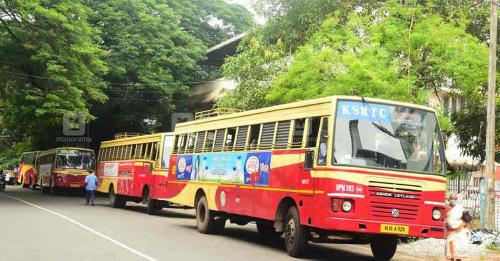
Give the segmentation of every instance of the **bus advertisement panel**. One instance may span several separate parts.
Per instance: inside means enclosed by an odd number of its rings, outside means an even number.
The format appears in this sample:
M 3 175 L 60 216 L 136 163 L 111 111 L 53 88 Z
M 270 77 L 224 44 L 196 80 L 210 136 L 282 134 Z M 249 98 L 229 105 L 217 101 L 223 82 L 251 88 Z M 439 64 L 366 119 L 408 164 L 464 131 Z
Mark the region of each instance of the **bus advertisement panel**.
M 309 241 L 320 242 L 333 242 L 370 243 L 375 258 L 390 259 L 396 251 L 398 237 L 444 237 L 444 215 L 446 186 L 444 148 L 441 134 L 435 112 L 427 107 L 384 100 L 340 96 L 316 99 L 177 124 L 165 197 L 169 202 L 195 208 L 198 231 L 205 233 L 220 232 L 227 220 L 242 225 L 255 220 L 259 233 L 267 237 L 278 237 L 284 233 L 287 251 L 292 256 L 302 255 Z

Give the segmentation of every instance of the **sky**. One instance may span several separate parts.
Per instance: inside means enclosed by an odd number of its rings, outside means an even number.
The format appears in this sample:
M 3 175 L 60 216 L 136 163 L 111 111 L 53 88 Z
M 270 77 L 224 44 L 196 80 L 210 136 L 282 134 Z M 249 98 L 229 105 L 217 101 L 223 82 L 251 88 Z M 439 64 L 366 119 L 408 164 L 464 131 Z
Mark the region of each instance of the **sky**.
M 253 14 L 257 24 L 261 25 L 265 23 L 265 18 L 257 15 L 253 9 L 253 6 L 256 1 L 257 0 L 224 0 L 228 3 L 237 4 L 239 4 L 243 6 Z

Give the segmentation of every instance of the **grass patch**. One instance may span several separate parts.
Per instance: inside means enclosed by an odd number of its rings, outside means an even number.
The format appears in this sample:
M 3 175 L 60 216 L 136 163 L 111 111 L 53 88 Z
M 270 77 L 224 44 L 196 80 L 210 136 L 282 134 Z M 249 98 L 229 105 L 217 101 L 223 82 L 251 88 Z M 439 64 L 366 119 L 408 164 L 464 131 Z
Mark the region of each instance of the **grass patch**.
M 499 247 L 494 243 L 490 243 L 486 245 L 485 248 L 492 251 L 496 251 L 500 252 L 500 247 Z

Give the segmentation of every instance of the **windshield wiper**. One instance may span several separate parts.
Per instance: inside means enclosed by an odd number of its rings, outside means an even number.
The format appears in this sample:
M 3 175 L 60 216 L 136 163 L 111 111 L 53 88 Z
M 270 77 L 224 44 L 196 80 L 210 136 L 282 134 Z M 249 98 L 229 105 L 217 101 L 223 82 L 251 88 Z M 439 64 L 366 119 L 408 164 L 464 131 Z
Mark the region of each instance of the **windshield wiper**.
M 370 117 L 371 122 L 376 128 L 394 138 L 397 138 L 396 135 L 389 130 L 381 124 L 380 119 L 379 121 L 378 117 L 376 113 L 375 115 L 377 122 L 374 121 L 372 117 L 373 109 L 372 109 L 370 104 L 366 101 L 364 97 L 361 97 L 362 102 L 366 105 L 367 105 L 370 111 L 369 115 Z
M 372 121 L 372 125 L 373 125 L 378 129 L 383 132 L 394 138 L 397 138 L 395 134 L 394 134 L 389 130 L 383 126 L 378 123 Z

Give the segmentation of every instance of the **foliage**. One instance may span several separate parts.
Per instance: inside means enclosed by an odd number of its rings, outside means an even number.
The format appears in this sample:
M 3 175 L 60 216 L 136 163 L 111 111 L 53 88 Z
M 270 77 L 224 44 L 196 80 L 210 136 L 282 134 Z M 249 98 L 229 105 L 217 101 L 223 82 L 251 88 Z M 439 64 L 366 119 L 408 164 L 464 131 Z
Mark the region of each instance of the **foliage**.
M 0 169 L 12 169 L 19 164 L 19 157 L 21 153 L 26 151 L 30 151 L 32 146 L 30 142 L 30 140 L 25 140 L 25 141 L 13 144 L 8 148 L 0 151 Z
M 180 26 L 191 35 L 200 40 L 209 48 L 229 38 L 247 31 L 253 26 L 254 22 L 252 15 L 242 6 L 234 4 L 229 4 L 221 0 L 196 0 L 192 1 L 178 0 L 168 0 L 169 5 L 180 19 Z
M 251 109 L 264 106 L 266 102 L 264 99 L 273 78 L 281 74 L 286 68 L 290 61 L 284 55 L 286 52 L 280 38 L 275 45 L 261 45 L 262 39 L 255 35 L 250 35 L 244 39 L 240 47 L 240 55 L 227 58 L 223 68 L 226 74 L 237 76 L 237 80 L 242 80 L 235 91 L 229 93 L 218 102 L 218 106 L 225 107 L 229 107 L 245 109 Z M 244 52 L 241 48 L 245 48 Z
M 107 67 L 102 58 L 104 54 L 97 44 L 99 40 L 97 31 L 87 23 L 89 9 L 78 1 L 73 0 L 59 1 L 32 1 L 0 1 L 0 113 L 3 117 L 3 124 L 10 134 L 18 137 L 22 134 L 35 137 L 33 141 L 35 145 L 46 146 L 48 141 L 44 140 L 51 136 L 52 132 L 45 136 L 36 135 L 44 125 L 48 127 L 44 131 L 50 130 L 54 126 L 60 123 L 63 114 L 80 112 L 88 119 L 93 119 L 88 109 L 90 102 L 104 102 L 106 98 L 101 89 L 105 86 L 101 76 L 107 72 Z
M 455 128 L 455 132 L 459 139 L 459 148 L 466 152 L 466 154 L 475 158 L 482 162 L 485 160 L 486 143 L 486 106 L 485 108 L 486 101 L 482 101 L 477 103 L 469 102 L 463 109 L 452 115 L 452 121 Z M 496 125 L 496 138 L 495 138 L 497 147 L 500 146 L 500 102 L 497 102 Z M 497 151 L 496 156 L 496 161 L 500 163 L 500 152 Z
M 350 13 L 345 23 L 341 23 L 340 14 L 336 14 L 324 22 L 322 27 L 295 55 L 294 63 L 274 82 L 267 98 L 273 104 L 331 95 L 352 95 L 385 98 L 422 104 L 426 103 L 429 94 L 443 90 L 458 91 L 469 97 L 478 97 L 477 90 L 484 86 L 487 78 L 487 47 L 476 38 L 464 32 L 462 28 L 450 25 L 437 15 L 425 13 L 421 6 L 409 7 L 393 2 L 375 10 L 358 10 Z

